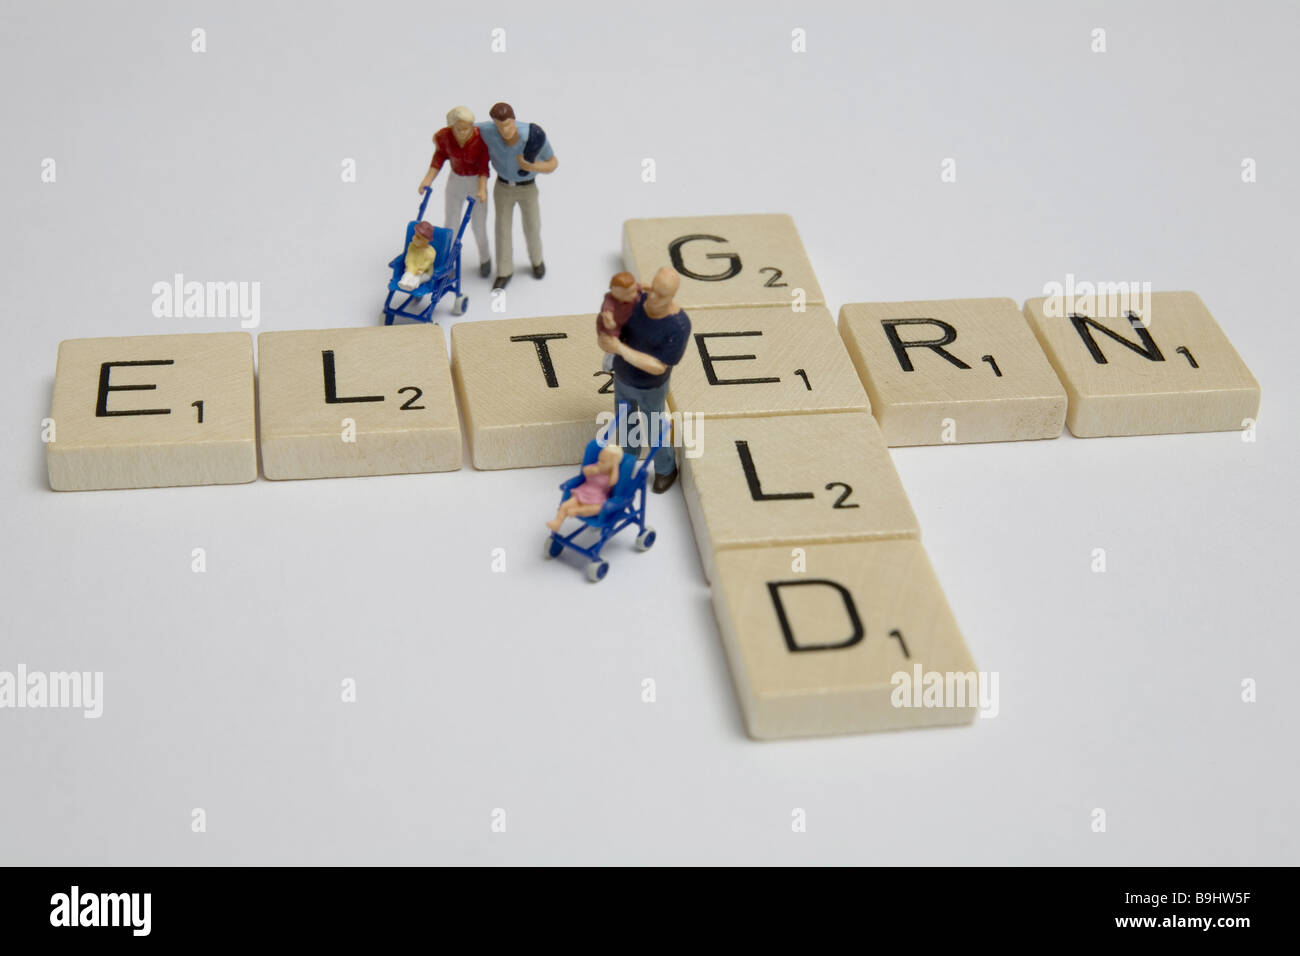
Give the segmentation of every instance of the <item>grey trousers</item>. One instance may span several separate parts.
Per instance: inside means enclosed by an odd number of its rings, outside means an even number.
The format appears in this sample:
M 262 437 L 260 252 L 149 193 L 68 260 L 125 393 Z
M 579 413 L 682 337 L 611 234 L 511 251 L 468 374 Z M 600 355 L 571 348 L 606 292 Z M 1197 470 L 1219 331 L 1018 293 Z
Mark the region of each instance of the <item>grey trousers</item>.
M 464 206 L 467 198 L 474 195 L 477 189 L 478 176 L 463 176 L 449 172 L 445 192 L 445 214 L 444 227 L 455 233 L 459 228 L 464 212 Z M 486 223 L 487 213 L 487 202 L 476 203 L 469 223 L 478 248 L 480 262 L 487 262 L 490 258 Z
M 494 183 L 493 198 L 495 206 L 495 243 L 497 250 L 497 277 L 506 277 L 512 275 L 514 267 L 512 237 L 515 205 L 519 206 L 529 259 L 532 265 L 537 266 L 543 262 L 538 195 L 538 188 L 535 182 L 521 185 L 508 185 L 498 178 Z

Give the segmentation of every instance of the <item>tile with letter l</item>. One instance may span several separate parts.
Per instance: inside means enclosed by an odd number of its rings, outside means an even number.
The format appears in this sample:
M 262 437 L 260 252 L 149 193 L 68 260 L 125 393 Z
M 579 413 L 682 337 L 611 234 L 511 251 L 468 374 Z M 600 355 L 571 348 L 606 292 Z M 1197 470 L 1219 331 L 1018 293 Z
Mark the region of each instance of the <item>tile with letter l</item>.
M 800 290 L 805 304 L 825 304 L 825 300 L 792 218 L 784 214 L 757 214 L 625 220 L 624 228 L 624 266 L 646 284 L 660 267 L 671 266 L 683 277 L 676 300 L 684 309 L 701 308 L 783 305 L 789 309 Z
M 813 545 L 804 549 L 804 570 L 793 570 L 791 548 L 742 548 L 720 551 L 712 599 L 749 735 L 759 739 L 869 732 L 972 722 L 979 704 L 978 674 L 922 545 L 914 539 Z
M 54 439 L 45 446 L 50 487 L 56 491 L 135 488 L 251 482 L 257 477 L 252 336 L 245 332 L 69 339 L 59 345 L 51 416 Z
M 692 337 L 680 363 L 673 369 L 668 402 L 674 411 L 726 417 L 756 417 L 807 412 L 868 411 L 869 407 L 865 391 L 838 334 L 831 314 L 824 306 L 809 306 L 806 312 L 792 315 L 788 309 L 777 307 L 742 309 L 706 309 L 688 313 L 692 324 Z
M 1260 386 L 1197 294 L 1193 292 L 1155 292 L 1127 309 L 1115 296 L 1095 297 L 1070 311 L 1059 298 L 1038 297 L 1027 301 L 1023 312 L 1070 397 L 1067 425 L 1077 437 L 1090 437 L 1242 430 L 1259 415 Z
M 258 335 L 258 375 L 260 436 L 265 476 L 272 479 L 297 479 L 417 473 L 456 470 L 462 465 L 462 442 L 443 331 L 435 324 L 265 332 Z
M 694 458 L 680 456 L 683 489 L 707 579 L 714 580 L 715 552 L 731 547 L 790 546 L 843 541 L 919 537 L 919 526 L 874 418 L 864 412 L 707 420 L 698 441 L 702 454 Z
M 840 311 L 839 330 L 868 393 L 872 409 L 890 446 L 1010 441 L 1058 438 L 1064 425 L 1067 407 L 1066 393 L 1014 300 L 1005 297 L 930 301 L 862 303 L 847 304 Z
M 612 374 L 601 370 L 604 354 L 597 344 L 595 310 L 590 314 L 457 323 L 452 329 L 453 372 L 469 436 L 473 463 L 477 469 L 498 469 L 579 463 L 588 442 L 597 435 L 599 414 L 613 415 L 614 405 Z

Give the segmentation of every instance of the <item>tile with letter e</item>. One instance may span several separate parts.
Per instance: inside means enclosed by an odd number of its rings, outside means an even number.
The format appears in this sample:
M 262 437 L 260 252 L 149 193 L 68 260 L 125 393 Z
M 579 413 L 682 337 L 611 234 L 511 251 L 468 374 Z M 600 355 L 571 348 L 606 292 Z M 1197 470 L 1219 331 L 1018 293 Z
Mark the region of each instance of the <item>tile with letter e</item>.
M 809 412 L 868 411 L 868 399 L 826 307 L 810 305 L 806 312 L 792 315 L 787 308 L 773 307 L 757 309 L 707 309 L 689 313 L 693 334 L 681 361 L 671 373 L 669 400 L 673 411 L 727 417 L 753 417 Z
M 801 290 L 804 304 L 826 303 L 792 218 L 784 214 L 756 214 L 675 218 L 631 219 L 624 223 L 624 262 L 627 269 L 646 283 L 660 267 L 671 266 L 683 277 L 676 300 L 684 309 L 699 308 L 784 305 L 788 310 Z
M 811 545 L 794 559 L 790 548 L 742 548 L 719 552 L 713 602 L 749 735 L 759 739 L 856 733 L 972 722 L 979 704 L 978 674 L 922 545 L 915 539 Z
M 455 470 L 461 466 L 462 441 L 442 328 L 423 325 L 268 332 L 258 335 L 258 378 L 260 435 L 264 474 L 270 479 L 299 479 L 416 473 Z
M 59 345 L 47 456 L 50 488 L 60 491 L 241 483 L 257 479 L 252 338 L 247 332 L 71 339 Z
M 1007 297 L 929 301 L 845 304 L 840 313 L 839 331 L 867 390 L 872 409 L 890 446 L 1011 441 L 1059 437 L 1066 419 L 1066 393 L 1015 302 Z
M 1067 425 L 1075 436 L 1090 437 L 1238 430 L 1245 428 L 1258 416 L 1260 386 L 1199 297 L 1193 292 L 1157 292 L 1138 297 L 1131 307 L 1114 296 L 1094 297 L 1069 309 L 1059 297 L 1028 299 L 1023 312 L 1070 397 Z
M 597 417 L 614 411 L 613 379 L 611 373 L 600 370 L 604 356 L 596 341 L 595 313 L 579 315 L 465 322 L 452 326 L 453 372 L 469 436 L 473 465 L 480 470 L 580 463 L 587 444 L 599 430 Z
M 789 546 L 842 541 L 919 537 L 919 526 L 875 421 L 868 413 L 852 413 L 707 420 L 699 439 L 701 456 L 681 458 L 683 491 L 708 580 L 714 580 L 715 553 L 726 548 L 781 545 Z

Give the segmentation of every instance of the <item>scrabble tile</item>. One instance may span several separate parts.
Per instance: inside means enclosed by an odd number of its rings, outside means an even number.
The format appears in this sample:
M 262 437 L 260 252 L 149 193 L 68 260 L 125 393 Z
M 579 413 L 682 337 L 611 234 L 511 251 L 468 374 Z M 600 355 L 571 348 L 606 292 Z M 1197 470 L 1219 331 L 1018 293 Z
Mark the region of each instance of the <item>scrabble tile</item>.
M 675 411 L 727 417 L 755 417 L 795 413 L 869 410 L 867 396 L 838 335 L 830 313 L 824 306 L 810 306 L 805 313 L 793 315 L 778 306 L 759 309 L 707 309 L 689 313 L 693 335 L 681 362 L 672 370 L 669 405 Z
M 598 432 L 597 415 L 613 413 L 614 403 L 612 374 L 600 371 L 604 354 L 596 343 L 594 310 L 591 314 L 457 323 L 452 329 L 453 372 L 470 439 L 473 465 L 480 470 L 580 463 L 585 446 Z
M 1059 437 L 1066 417 L 1066 393 L 1031 331 L 1027 328 L 1016 302 L 1007 298 L 848 304 L 841 309 L 839 329 L 889 446 L 1027 440 Z
M 683 277 L 676 300 L 684 309 L 701 308 L 783 305 L 789 310 L 796 290 L 802 290 L 806 304 L 826 303 L 791 216 L 780 214 L 764 214 L 627 220 L 624 225 L 624 262 L 627 269 L 646 282 L 661 266 L 670 265 Z
M 708 420 L 699 439 L 700 457 L 681 457 L 683 489 L 707 578 L 714 579 L 714 553 L 727 548 L 778 545 L 789 546 L 843 541 L 919 537 L 919 527 L 877 425 L 868 413 L 848 413 Z
M 257 477 L 252 338 L 245 332 L 185 334 L 65 340 L 59 347 L 51 417 L 54 423 L 54 440 L 47 445 L 47 467 L 51 489 L 64 491 L 252 482 Z
M 258 340 L 259 417 L 264 474 L 270 479 L 297 479 L 433 472 L 459 469 L 462 458 L 462 441 L 442 329 L 434 324 L 260 333 Z
M 741 548 L 719 552 L 713 603 L 750 736 L 761 739 L 866 732 L 972 722 L 979 702 L 974 665 L 921 544 L 913 539 L 816 545 L 805 548 L 806 571 L 793 570 L 791 548 Z M 941 706 L 925 706 L 924 688 L 937 680 L 952 688 L 951 696 L 931 691 L 930 702 Z
M 1095 309 L 1077 309 L 1072 315 L 1048 314 L 1067 311 L 1044 297 L 1027 300 L 1023 312 L 1070 397 L 1067 423 L 1074 436 L 1089 437 L 1239 430 L 1258 415 L 1261 388 L 1196 293 L 1190 292 L 1151 293 L 1132 319 L 1107 303 L 1104 317 Z

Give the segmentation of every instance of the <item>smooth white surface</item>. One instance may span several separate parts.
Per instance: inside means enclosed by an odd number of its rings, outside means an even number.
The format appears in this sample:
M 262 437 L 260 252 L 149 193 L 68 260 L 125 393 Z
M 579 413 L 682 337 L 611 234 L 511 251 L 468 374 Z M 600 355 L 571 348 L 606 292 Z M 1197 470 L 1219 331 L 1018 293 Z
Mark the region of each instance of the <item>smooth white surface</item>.
M 1297 8 L 1286 3 L 894 4 L 478 4 L 202 5 L 7 5 L 0 40 L 3 327 L 0 384 L 4 520 L 0 670 L 103 670 L 105 714 L 0 709 L 0 863 L 1296 863 L 1296 358 L 1300 343 L 1289 286 L 1297 268 Z M 73 494 L 48 491 L 40 433 L 61 338 L 235 329 L 235 319 L 154 319 L 152 284 L 172 278 L 261 282 L 262 331 L 373 324 L 445 110 L 463 101 L 483 117 L 498 98 L 547 128 L 560 165 L 540 186 L 548 276 L 539 284 L 520 266 L 508 293 L 512 317 L 594 311 L 617 260 L 625 217 L 780 211 L 793 214 L 829 302 L 1008 295 L 1020 302 L 1067 275 L 1198 290 L 1262 385 L 1265 400 L 1255 444 L 1234 433 L 900 449 L 893 454 L 929 552 L 979 668 L 1000 673 L 1001 715 L 966 728 L 760 745 L 745 738 L 680 492 L 651 502 L 660 542 L 646 555 L 617 539 L 605 583 L 540 558 L 564 468 Z M 470 320 L 488 319 L 487 282 L 469 270 Z M 1089 52 L 1093 27 L 1106 28 L 1108 53 Z M 1259 182 L 1241 183 L 1242 158 L 1256 158 Z M 506 28 L 507 53 L 490 53 L 492 28 Z M 207 29 L 207 53 L 190 52 L 192 28 Z M 1242 679 L 1258 681 L 1258 703 L 1240 702 Z M 793 28 L 807 30 L 808 53 L 790 52 Z M 57 160 L 57 183 L 40 182 L 42 158 Z M 193 548 L 207 549 L 207 573 L 190 572 Z M 944 158 L 957 159 L 958 182 L 939 181 Z M 344 678 L 357 680 L 357 703 L 339 702 Z M 194 807 L 207 811 L 207 833 L 190 832 Z M 493 808 L 506 809 L 507 832 L 490 832 Z M 1108 572 L 1089 571 L 1096 547 L 1106 548 Z M 657 703 L 641 703 L 642 679 L 657 682 Z M 807 833 L 791 832 L 792 809 L 807 811 Z M 339 181 L 344 159 L 356 159 L 357 183 Z M 640 181 L 645 157 L 656 159 L 658 182 Z M 1096 807 L 1107 811 L 1107 833 L 1089 828 Z

